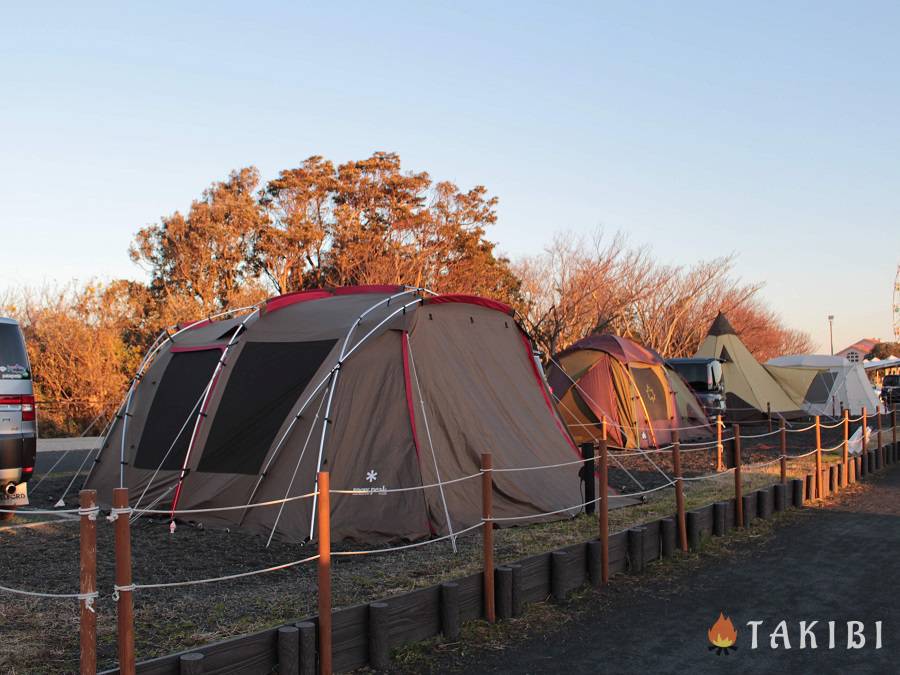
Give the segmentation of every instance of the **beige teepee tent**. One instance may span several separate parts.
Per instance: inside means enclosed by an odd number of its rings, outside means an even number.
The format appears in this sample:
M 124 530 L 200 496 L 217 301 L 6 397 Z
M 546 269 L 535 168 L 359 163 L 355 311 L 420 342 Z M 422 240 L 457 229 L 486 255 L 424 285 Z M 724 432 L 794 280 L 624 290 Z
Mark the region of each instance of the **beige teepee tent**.
M 729 419 L 756 419 L 770 409 L 772 413 L 788 418 L 799 417 L 804 415 L 798 404 L 790 397 L 766 369 L 756 360 L 737 335 L 724 314 L 719 313 L 710 328 L 707 336 L 696 353 L 696 357 L 717 358 L 722 361 L 723 378 L 726 391 L 726 406 Z

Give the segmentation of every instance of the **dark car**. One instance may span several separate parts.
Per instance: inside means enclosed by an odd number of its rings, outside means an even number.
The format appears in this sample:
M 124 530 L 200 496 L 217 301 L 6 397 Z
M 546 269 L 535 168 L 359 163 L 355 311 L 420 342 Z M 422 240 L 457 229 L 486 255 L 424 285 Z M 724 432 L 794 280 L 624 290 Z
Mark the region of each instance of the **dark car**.
M 28 504 L 26 483 L 32 476 L 35 464 L 37 432 L 36 414 L 30 365 L 22 333 L 17 323 L 10 319 L 0 317 L 0 508 Z
M 665 362 L 680 375 L 689 385 L 706 410 L 707 414 L 710 418 L 725 414 L 726 406 L 724 379 L 720 360 L 715 358 L 672 358 Z
M 900 406 L 900 375 L 894 374 L 884 376 L 881 388 L 881 397 L 883 404 L 886 409 L 891 410 L 896 406 Z

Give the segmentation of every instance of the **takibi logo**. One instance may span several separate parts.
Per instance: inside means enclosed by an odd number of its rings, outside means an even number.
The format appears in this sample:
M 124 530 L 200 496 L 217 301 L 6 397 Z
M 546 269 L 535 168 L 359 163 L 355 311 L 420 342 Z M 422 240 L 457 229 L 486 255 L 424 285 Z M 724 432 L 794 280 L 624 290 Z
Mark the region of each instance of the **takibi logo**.
M 719 655 L 728 654 L 730 650 L 737 650 L 736 642 L 737 638 L 737 632 L 731 619 L 725 616 L 721 611 L 720 616 L 712 626 L 708 630 L 708 638 L 711 645 L 708 650 L 715 651 Z

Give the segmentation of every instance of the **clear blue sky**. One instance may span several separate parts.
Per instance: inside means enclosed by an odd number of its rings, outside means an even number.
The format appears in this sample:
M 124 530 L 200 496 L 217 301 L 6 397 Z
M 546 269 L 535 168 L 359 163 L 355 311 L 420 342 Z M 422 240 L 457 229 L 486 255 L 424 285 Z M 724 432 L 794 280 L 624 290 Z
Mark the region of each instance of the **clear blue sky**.
M 623 230 L 635 244 L 650 243 L 661 260 L 681 264 L 736 251 L 742 278 L 766 282 L 765 297 L 790 325 L 807 330 L 827 350 L 827 313 L 835 314 L 836 349 L 861 336 L 890 335 L 891 289 L 900 250 L 900 9 L 897 3 L 756 2 L 752 3 L 471 3 L 351 3 L 319 8 L 302 3 L 152 3 L 130 8 L 71 3 L 35 8 L 23 3 L 4 8 L 0 31 L 0 285 L 140 275 L 125 254 L 134 231 L 190 203 L 210 182 L 243 165 L 256 164 L 265 179 L 315 153 L 343 162 L 383 149 L 400 153 L 406 167 L 469 186 L 482 183 L 500 198 L 499 223 L 489 234 L 512 257 L 539 251 L 556 230 Z

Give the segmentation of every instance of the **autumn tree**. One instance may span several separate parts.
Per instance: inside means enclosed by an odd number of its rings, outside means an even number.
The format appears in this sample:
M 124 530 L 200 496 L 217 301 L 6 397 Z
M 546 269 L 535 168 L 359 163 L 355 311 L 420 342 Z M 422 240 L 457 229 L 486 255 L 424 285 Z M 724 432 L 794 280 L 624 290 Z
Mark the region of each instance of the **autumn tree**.
M 257 299 L 263 295 L 258 284 L 254 284 L 254 273 L 250 257 L 251 248 L 265 222 L 265 215 L 256 197 L 260 177 L 254 167 L 233 171 L 225 181 L 215 183 L 205 190 L 201 198 L 192 203 L 186 216 L 178 212 L 138 231 L 129 252 L 132 259 L 150 274 L 149 290 L 153 298 L 160 306 L 158 312 L 168 319 L 186 320 L 239 304 L 249 296 Z M 248 284 L 261 292 L 247 294 Z
M 518 283 L 510 271 L 508 261 L 495 255 L 494 244 L 485 239 L 485 228 L 496 221 L 496 197 L 489 197 L 483 185 L 462 192 L 451 182 L 433 183 L 427 172 L 403 173 L 398 155 L 391 153 L 376 153 L 369 158 L 335 166 L 317 155 L 306 160 L 300 167 L 284 171 L 266 185 L 261 200 L 267 217 L 254 246 L 252 260 L 255 268 L 272 283 L 277 293 L 316 287 L 384 283 L 426 286 L 436 291 L 480 293 L 509 300 L 515 295 Z

